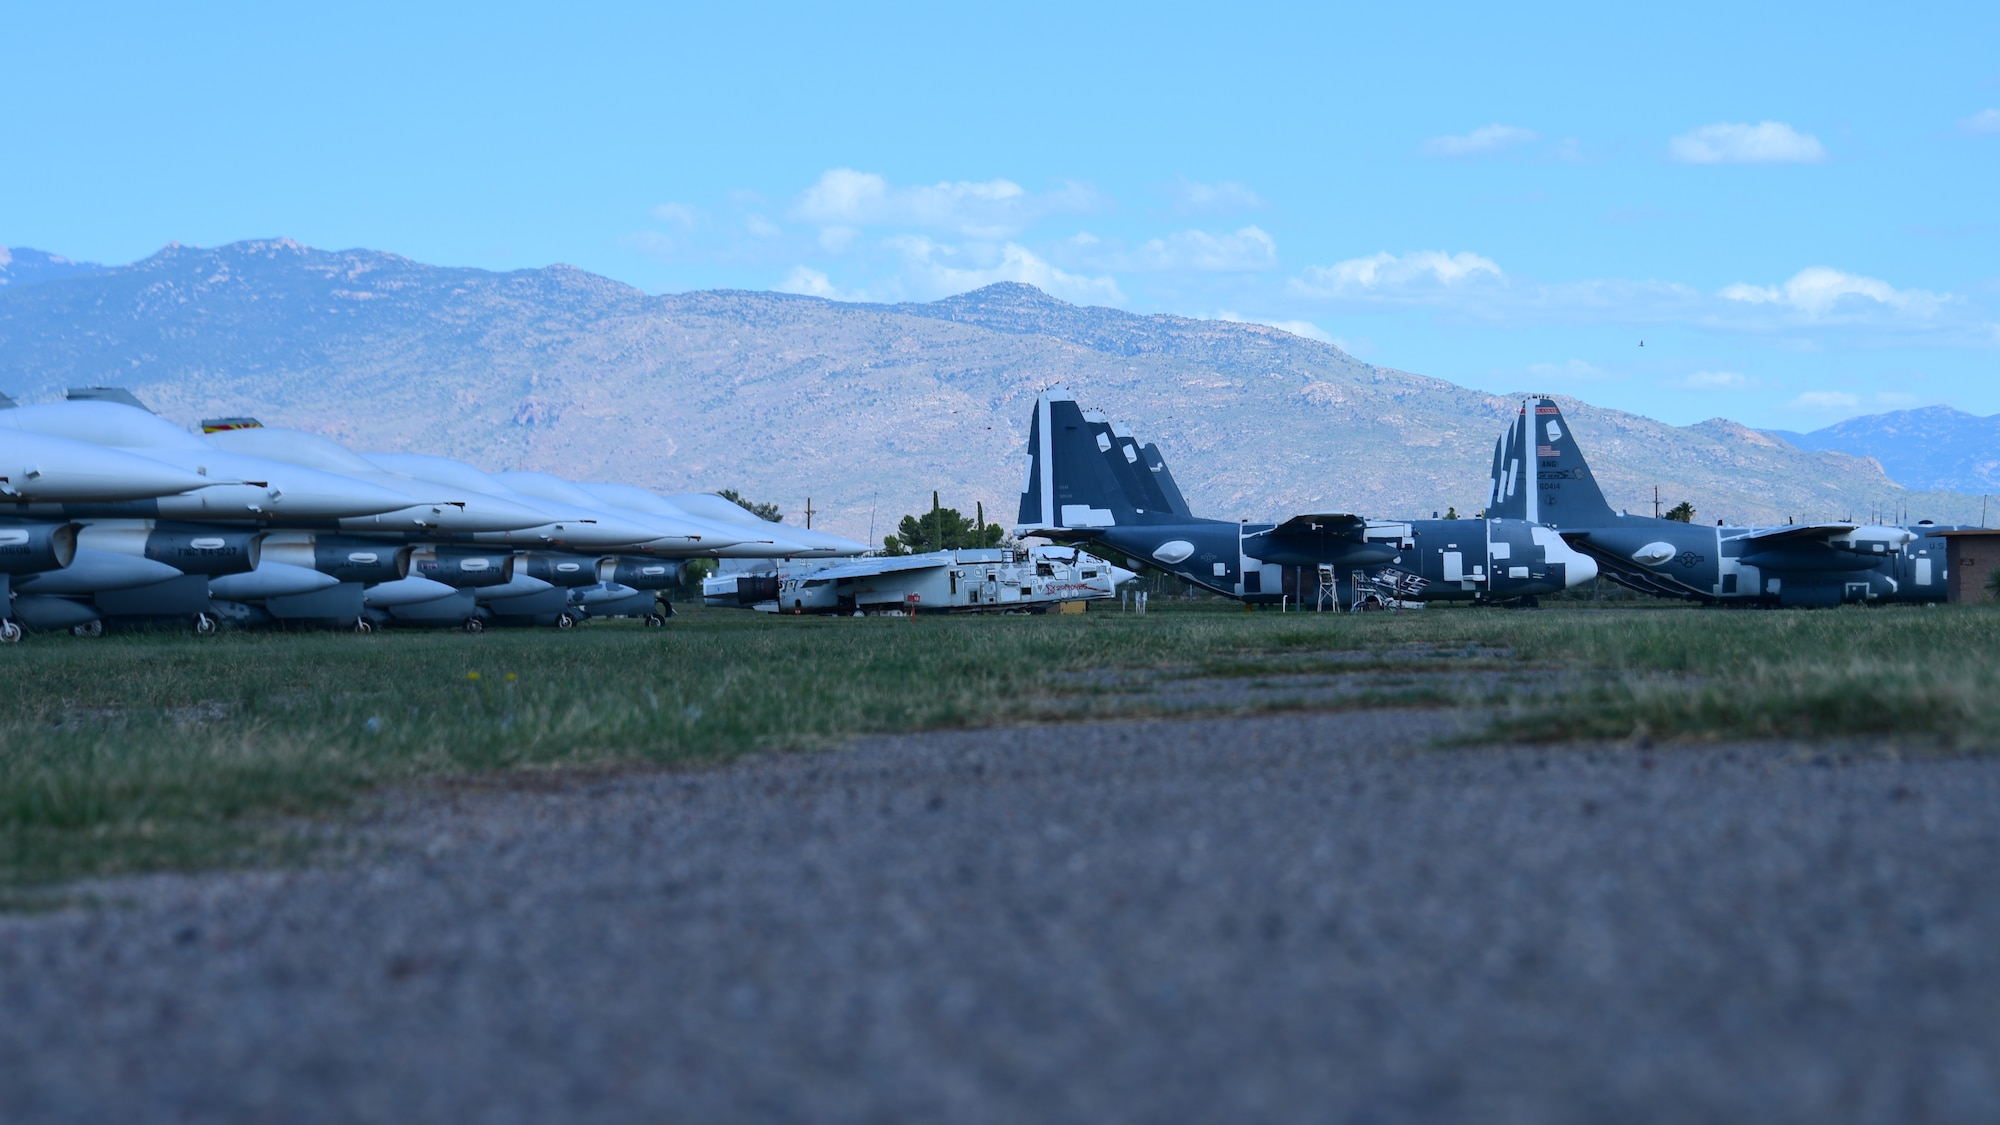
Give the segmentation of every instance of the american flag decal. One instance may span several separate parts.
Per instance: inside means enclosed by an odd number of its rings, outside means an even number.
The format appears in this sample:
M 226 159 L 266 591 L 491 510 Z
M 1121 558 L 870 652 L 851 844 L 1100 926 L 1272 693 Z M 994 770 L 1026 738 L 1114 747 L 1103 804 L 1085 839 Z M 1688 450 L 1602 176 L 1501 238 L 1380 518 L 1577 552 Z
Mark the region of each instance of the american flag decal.
M 1559 455 L 1552 445 L 1540 444 L 1537 448 L 1537 456 L 1543 458 L 1553 458 Z

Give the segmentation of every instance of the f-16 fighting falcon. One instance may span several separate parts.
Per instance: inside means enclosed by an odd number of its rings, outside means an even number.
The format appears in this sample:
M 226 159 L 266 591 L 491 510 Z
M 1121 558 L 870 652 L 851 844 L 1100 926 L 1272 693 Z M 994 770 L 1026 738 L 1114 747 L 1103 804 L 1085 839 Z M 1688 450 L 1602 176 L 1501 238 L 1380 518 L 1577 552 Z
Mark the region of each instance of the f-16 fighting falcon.
M 1194 517 L 1155 446 L 1141 443 L 1100 413 L 1084 411 L 1066 390 L 1056 387 L 1038 398 L 1030 430 L 1028 462 L 1016 533 L 1099 544 L 1219 594 L 1249 603 L 1350 604 L 1370 589 L 1390 590 L 1399 601 L 1464 600 L 1519 603 L 1592 580 L 1598 565 L 1548 529 L 1514 519 L 1389 521 L 1342 513 L 1304 514 L 1273 525 Z M 1364 575 L 1364 590 L 1354 589 L 1356 572 Z
M 63 401 L 22 407 L 0 395 L 0 642 L 18 640 L 27 628 L 100 634 L 107 622 L 158 623 L 179 618 L 208 633 L 221 622 L 351 627 L 364 632 L 388 622 L 458 626 L 476 633 L 490 623 L 569 626 L 590 616 L 637 616 L 664 625 L 655 593 L 679 583 L 684 557 L 826 557 L 863 552 L 862 543 L 767 523 L 716 497 L 663 497 L 628 485 L 578 485 L 540 472 L 487 473 L 448 458 L 410 454 L 361 455 L 311 433 L 262 426 L 248 417 L 209 419 L 200 438 L 160 418 L 122 388 L 80 388 Z
M 1944 528 L 1926 522 L 1907 528 L 1840 522 L 1762 527 L 1704 526 L 1614 511 L 1604 497 L 1556 403 L 1544 397 L 1526 405 L 1495 447 L 1488 514 L 1532 521 L 1556 530 L 1564 540 L 1597 560 L 1605 576 L 1638 592 L 1707 603 L 1805 607 L 1881 602 L 1940 602 L 1945 600 L 1948 554 Z

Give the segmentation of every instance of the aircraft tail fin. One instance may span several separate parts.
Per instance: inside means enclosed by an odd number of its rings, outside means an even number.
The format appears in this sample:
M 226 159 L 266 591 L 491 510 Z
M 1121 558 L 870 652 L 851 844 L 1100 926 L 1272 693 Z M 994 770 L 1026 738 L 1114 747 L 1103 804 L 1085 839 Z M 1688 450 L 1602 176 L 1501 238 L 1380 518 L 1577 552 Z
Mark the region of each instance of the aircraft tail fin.
M 1156 444 L 1147 443 L 1141 451 L 1142 462 L 1152 475 L 1155 483 L 1160 489 L 1171 513 L 1187 518 L 1194 518 L 1165 461 Z
M 1152 479 L 1151 462 L 1143 458 L 1135 439 L 1124 435 L 1101 414 L 1086 412 L 1068 391 L 1058 385 L 1038 397 L 1030 430 L 1028 463 L 1016 527 L 1025 532 L 1040 530 L 1084 530 L 1124 524 L 1152 522 L 1173 516 L 1178 489 L 1172 488 L 1172 497 Z
M 151 412 L 151 408 L 141 401 L 128 389 L 120 387 L 93 386 L 87 387 L 69 388 L 64 395 L 67 401 L 106 401 L 134 407 Z
M 1514 423 L 1497 442 L 1490 484 L 1489 517 L 1519 519 L 1559 528 L 1579 528 L 1606 523 L 1616 515 L 1605 499 L 1559 407 L 1552 399 L 1542 398 L 1524 406 Z

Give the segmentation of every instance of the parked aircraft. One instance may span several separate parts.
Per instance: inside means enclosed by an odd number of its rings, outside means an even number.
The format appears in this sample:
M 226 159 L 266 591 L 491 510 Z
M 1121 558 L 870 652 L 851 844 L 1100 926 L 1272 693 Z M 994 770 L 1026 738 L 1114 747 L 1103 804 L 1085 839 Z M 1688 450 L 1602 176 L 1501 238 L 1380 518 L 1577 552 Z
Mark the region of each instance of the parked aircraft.
M 1219 594 L 1250 603 L 1310 605 L 1352 603 L 1355 571 L 1373 581 L 1386 577 L 1402 599 L 1519 602 L 1592 580 L 1597 565 L 1549 530 L 1518 519 L 1388 521 L 1344 513 L 1304 513 L 1274 525 L 1193 517 L 1157 449 L 1113 426 L 1103 414 L 1085 412 L 1068 392 L 1059 387 L 1039 397 L 1031 424 L 1029 452 L 1017 533 L 1100 544 Z
M 1947 541 L 1937 533 L 1949 529 L 1926 523 L 1904 528 L 1844 521 L 1763 527 L 1705 526 L 1612 510 L 1596 482 L 1556 402 L 1544 397 L 1524 405 L 1517 419 L 1496 443 L 1487 514 L 1534 522 L 1556 530 L 1565 540 L 1597 561 L 1606 577 L 1642 593 L 1719 604 L 1751 604 L 1792 607 L 1833 606 L 1848 602 L 1937 602 L 1945 600 L 1948 558 Z
M 1116 585 L 1136 575 L 1072 547 L 1039 546 L 1026 550 L 1003 548 L 945 551 L 907 556 L 874 557 L 835 562 L 799 562 L 733 568 L 703 580 L 704 603 L 716 607 L 745 607 L 772 613 L 862 615 L 869 613 L 1042 612 L 1059 603 L 1116 597 Z

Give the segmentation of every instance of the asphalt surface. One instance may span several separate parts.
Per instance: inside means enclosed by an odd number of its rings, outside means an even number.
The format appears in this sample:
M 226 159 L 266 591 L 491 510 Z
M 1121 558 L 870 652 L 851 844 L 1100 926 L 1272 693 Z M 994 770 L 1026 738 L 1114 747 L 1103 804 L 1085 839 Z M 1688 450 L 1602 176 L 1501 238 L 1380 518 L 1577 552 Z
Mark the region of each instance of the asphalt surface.
M 1450 715 L 1369 712 L 1237 720 L 1145 722 L 921 735 L 698 771 L 428 788 L 384 799 L 359 828 L 367 855 L 337 869 L 140 880 L 95 888 L 117 906 L 0 918 L 0 1121 L 963 1121 L 1992 1122 L 2000 1113 L 2000 760 L 1894 760 L 1791 746 L 1634 749 L 1429 749 Z

